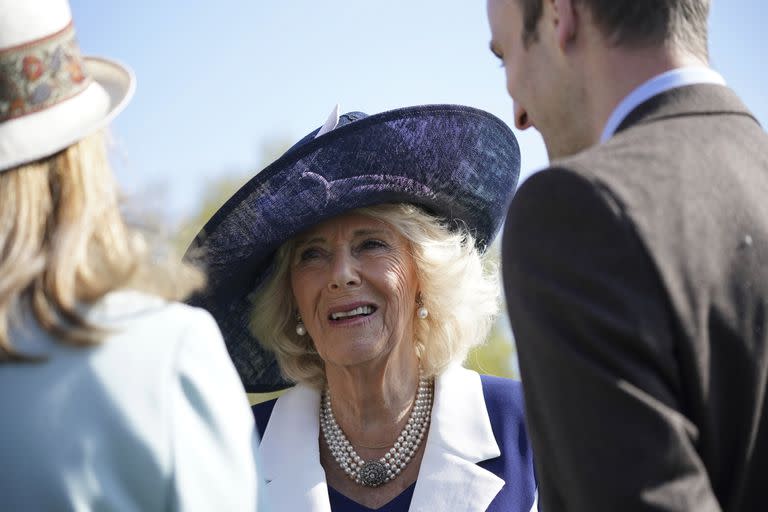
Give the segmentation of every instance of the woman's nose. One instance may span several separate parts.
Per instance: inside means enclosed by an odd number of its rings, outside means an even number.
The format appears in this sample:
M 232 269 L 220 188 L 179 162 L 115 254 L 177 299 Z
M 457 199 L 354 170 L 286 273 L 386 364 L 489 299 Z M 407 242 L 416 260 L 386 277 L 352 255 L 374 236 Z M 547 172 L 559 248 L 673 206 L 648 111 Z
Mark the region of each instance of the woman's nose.
M 360 277 L 353 258 L 348 254 L 339 254 L 334 259 L 331 275 L 328 285 L 329 290 L 335 290 L 344 289 L 357 286 L 361 283 Z

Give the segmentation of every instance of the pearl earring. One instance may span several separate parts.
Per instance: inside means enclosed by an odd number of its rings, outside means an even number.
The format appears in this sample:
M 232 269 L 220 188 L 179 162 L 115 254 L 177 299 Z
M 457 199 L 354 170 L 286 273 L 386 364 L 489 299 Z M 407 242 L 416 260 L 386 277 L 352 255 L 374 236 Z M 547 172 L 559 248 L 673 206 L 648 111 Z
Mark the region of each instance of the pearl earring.
M 428 310 L 427 309 L 424 305 L 423 300 L 421 294 L 419 294 L 417 298 L 417 304 L 419 307 L 417 310 L 417 316 L 422 320 L 427 318 L 429 314 Z
M 297 334 L 297 335 L 302 336 L 306 335 L 307 333 L 306 327 L 304 325 L 300 315 L 298 313 L 296 316 L 297 324 L 295 330 Z

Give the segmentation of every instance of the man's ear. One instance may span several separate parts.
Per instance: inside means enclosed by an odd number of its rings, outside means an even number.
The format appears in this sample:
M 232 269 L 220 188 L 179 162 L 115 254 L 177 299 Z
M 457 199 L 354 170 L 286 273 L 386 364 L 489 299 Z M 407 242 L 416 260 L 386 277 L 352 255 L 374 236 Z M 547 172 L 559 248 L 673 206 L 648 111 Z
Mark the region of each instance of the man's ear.
M 574 0 L 548 0 L 551 4 L 554 10 L 555 30 L 559 47 L 564 51 L 568 45 L 576 35 L 577 25 L 577 13 L 574 6 Z

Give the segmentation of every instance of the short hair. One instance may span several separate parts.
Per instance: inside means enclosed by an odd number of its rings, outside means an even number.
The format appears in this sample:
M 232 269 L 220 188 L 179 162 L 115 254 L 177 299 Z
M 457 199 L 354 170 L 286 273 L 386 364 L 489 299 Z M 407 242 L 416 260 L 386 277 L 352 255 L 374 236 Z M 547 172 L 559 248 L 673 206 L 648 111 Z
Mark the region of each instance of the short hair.
M 592 18 L 610 44 L 618 46 L 639 47 L 666 43 L 682 48 L 704 60 L 708 60 L 707 35 L 707 24 L 711 0 L 573 0 L 589 9 Z M 543 0 L 515 0 L 520 2 L 523 14 L 523 42 L 527 45 L 536 40 L 538 36 L 537 26 L 543 11 Z
M 144 237 L 126 224 L 120 211 L 117 189 L 109 163 L 103 134 L 98 132 L 51 156 L 0 172 L 0 361 L 36 361 L 15 350 L 10 340 L 10 327 L 13 319 L 23 310 L 31 310 L 40 326 L 61 342 L 72 345 L 89 345 L 100 342 L 106 333 L 97 326 L 88 324 L 77 307 L 84 303 L 93 303 L 112 290 L 131 288 L 159 295 L 168 299 L 181 299 L 204 283 L 203 274 L 169 254 L 164 259 L 152 250 Z
M 499 310 L 500 287 L 495 266 L 482 257 L 471 234 L 463 227 L 451 229 L 442 219 L 433 216 L 410 204 L 385 204 L 352 211 L 385 222 L 401 233 L 408 241 L 414 262 L 424 305 L 430 311 L 427 319 L 415 319 L 414 345 L 425 376 L 439 375 L 450 363 L 464 360 L 471 348 L 484 342 Z M 274 353 L 284 377 L 290 381 L 303 383 L 319 388 L 325 385 L 324 363 L 318 354 L 309 335 L 296 335 L 296 308 L 290 285 L 290 264 L 296 243 L 293 238 L 282 245 L 276 252 L 272 275 L 256 290 L 251 317 L 251 331 L 263 346 Z

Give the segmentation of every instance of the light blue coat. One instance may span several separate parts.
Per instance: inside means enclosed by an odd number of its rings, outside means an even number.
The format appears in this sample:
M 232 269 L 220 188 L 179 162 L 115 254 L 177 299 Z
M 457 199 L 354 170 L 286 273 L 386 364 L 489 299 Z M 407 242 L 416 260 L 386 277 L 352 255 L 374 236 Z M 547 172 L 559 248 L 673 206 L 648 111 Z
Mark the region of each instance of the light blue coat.
M 254 424 L 244 390 L 228 356 L 216 324 L 208 312 L 134 292 L 119 292 L 110 294 L 87 312 L 87 319 L 111 331 L 104 343 L 92 348 L 74 348 L 58 344 L 29 317 L 12 329 L 12 344 L 24 353 L 48 355 L 48 361 L 41 364 L 1 364 L 0 369 L 0 505 L 3 510 L 90 510 L 130 511 L 203 510 L 251 511 L 258 509 L 257 471 L 254 457 L 256 442 Z

